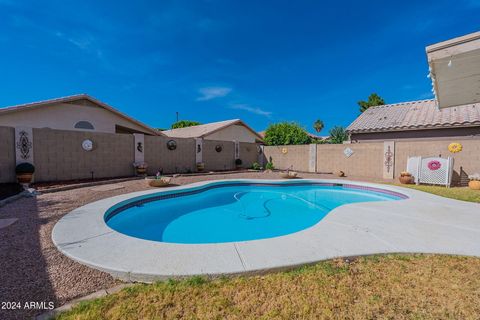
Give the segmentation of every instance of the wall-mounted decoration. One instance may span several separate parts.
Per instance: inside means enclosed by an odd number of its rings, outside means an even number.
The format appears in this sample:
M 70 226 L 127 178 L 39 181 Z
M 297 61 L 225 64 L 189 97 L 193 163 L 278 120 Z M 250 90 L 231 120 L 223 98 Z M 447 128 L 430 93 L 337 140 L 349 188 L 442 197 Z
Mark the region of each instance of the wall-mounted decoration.
M 346 157 L 348 158 L 354 154 L 354 152 L 351 148 L 347 147 L 343 152 Z
M 257 152 L 260 156 L 263 152 L 262 146 L 258 145 L 257 146 Z
M 137 145 L 137 149 L 139 152 L 143 152 L 143 146 L 142 142 L 138 142 Z
M 458 143 L 450 143 L 448 147 L 448 150 L 452 153 L 457 153 L 461 151 L 462 151 L 463 147 L 462 144 Z
M 23 130 L 19 132 L 19 138 L 16 146 L 17 148 L 20 152 L 20 157 L 23 159 L 29 159 L 30 157 L 30 153 L 32 146 L 28 133 Z
M 433 161 L 429 161 L 427 165 L 428 169 L 433 171 L 438 170 L 441 168 L 442 164 L 437 160 L 431 160 Z
M 82 142 L 82 146 L 83 150 L 87 151 L 91 151 L 93 148 L 93 142 L 91 140 L 87 139 Z
M 177 148 L 177 144 L 176 141 L 172 140 L 169 140 L 167 143 L 167 148 L 170 150 L 174 150 Z
M 288 149 L 285 147 L 284 146 L 281 150 L 282 155 L 283 154 L 287 154 L 288 153 Z
M 217 152 L 221 152 L 223 150 L 223 146 L 219 144 L 220 145 L 216 145 L 215 147 L 215 151 Z
M 202 150 L 202 145 L 201 144 L 197 144 L 197 153 L 200 153 Z

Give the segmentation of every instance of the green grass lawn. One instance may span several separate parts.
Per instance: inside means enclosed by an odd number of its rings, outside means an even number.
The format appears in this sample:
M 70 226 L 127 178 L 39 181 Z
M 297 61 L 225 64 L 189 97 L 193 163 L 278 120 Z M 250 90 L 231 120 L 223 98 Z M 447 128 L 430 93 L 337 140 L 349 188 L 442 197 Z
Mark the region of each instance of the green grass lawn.
M 465 201 L 474 202 L 480 203 L 480 190 L 473 190 L 466 187 L 457 187 L 447 188 L 443 186 L 416 185 L 412 185 L 396 184 L 397 186 L 409 188 L 418 190 L 449 198 Z
M 196 277 L 181 281 L 174 280 L 148 285 L 141 284 L 126 288 L 118 293 L 94 300 L 81 303 L 70 311 L 59 315 L 57 319 L 253 319 L 445 319 L 475 319 L 480 313 L 480 258 L 432 255 L 386 255 L 366 257 L 350 260 L 338 259 L 296 269 L 292 271 L 274 273 L 261 276 L 237 277 L 212 280 Z

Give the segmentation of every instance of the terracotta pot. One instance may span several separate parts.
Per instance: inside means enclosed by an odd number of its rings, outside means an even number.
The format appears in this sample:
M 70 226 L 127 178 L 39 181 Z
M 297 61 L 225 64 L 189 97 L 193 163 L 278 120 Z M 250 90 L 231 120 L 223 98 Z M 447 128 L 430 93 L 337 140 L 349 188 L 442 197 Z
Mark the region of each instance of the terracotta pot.
M 136 170 L 137 174 L 141 175 L 146 173 L 147 169 L 145 168 L 138 168 L 137 166 Z
M 32 180 L 33 174 L 31 173 L 25 173 L 21 174 L 17 174 L 17 179 L 19 183 L 23 184 L 27 184 L 31 182 Z
M 471 180 L 468 185 L 470 189 L 475 190 L 480 190 L 480 181 L 475 180 Z
M 399 179 L 400 183 L 403 184 L 413 184 L 414 180 L 412 176 L 400 176 Z
M 196 165 L 197 171 L 203 171 L 205 168 L 205 164 L 203 163 L 197 163 Z

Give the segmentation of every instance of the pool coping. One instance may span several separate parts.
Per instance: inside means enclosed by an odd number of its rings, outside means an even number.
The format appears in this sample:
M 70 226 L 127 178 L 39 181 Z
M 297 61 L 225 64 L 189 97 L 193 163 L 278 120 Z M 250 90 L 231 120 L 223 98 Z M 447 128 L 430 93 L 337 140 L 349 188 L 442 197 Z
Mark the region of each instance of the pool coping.
M 257 179 L 225 179 L 200 182 L 161 190 L 155 189 L 121 195 L 91 203 L 70 212 L 57 222 L 52 232 L 52 240 L 61 252 L 78 262 L 109 273 L 115 277 L 127 281 L 151 282 L 168 278 L 201 275 L 213 276 L 246 273 L 261 273 L 268 270 L 283 269 L 337 257 L 354 256 L 382 253 L 441 253 L 480 256 L 480 205 L 453 200 L 414 190 L 394 186 L 346 180 L 328 179 L 269 180 Z M 238 182 L 247 183 L 272 183 L 293 184 L 301 182 L 328 183 L 380 189 L 407 195 L 408 199 L 395 201 L 366 202 L 343 205 L 334 209 L 314 226 L 298 232 L 278 237 L 257 240 L 207 244 L 184 244 L 168 243 L 139 239 L 114 231 L 104 221 L 105 212 L 112 207 L 134 197 L 150 196 L 157 193 L 164 194 L 174 193 L 183 190 L 193 190 L 213 184 Z

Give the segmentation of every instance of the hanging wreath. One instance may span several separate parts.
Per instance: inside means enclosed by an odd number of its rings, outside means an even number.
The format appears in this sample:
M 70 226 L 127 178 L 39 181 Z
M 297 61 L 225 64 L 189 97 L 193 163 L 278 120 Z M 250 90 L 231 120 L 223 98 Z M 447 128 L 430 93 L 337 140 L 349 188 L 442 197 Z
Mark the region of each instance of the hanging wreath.
M 440 162 L 436 160 L 429 161 L 427 165 L 430 170 L 434 171 L 440 169 L 442 165 L 441 164 Z
M 462 144 L 458 143 L 450 143 L 448 147 L 448 150 L 452 153 L 457 153 L 461 151 L 462 151 L 463 147 Z

